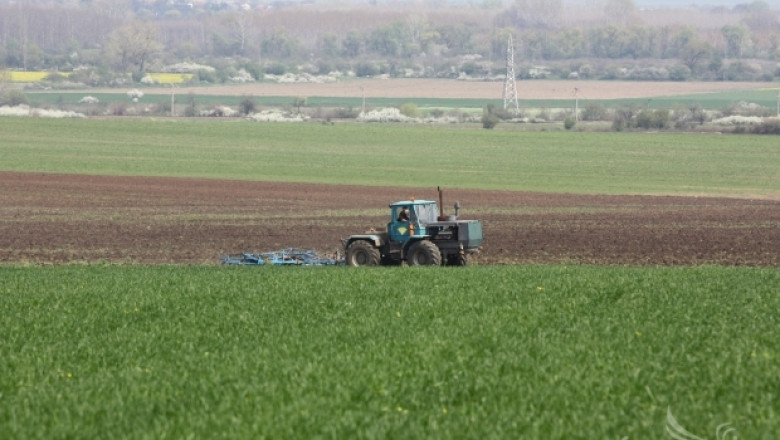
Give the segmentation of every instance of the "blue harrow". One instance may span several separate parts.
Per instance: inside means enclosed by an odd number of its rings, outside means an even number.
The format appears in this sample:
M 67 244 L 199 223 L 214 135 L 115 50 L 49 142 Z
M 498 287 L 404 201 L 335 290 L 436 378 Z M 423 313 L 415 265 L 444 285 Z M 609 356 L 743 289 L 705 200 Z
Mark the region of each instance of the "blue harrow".
M 344 264 L 344 260 L 331 258 L 323 258 L 318 255 L 316 251 L 293 248 L 288 248 L 279 251 L 259 253 L 243 253 L 239 255 L 228 255 L 221 258 L 222 263 L 228 265 L 274 265 L 285 266 L 289 265 L 300 266 L 322 266 L 339 265 Z

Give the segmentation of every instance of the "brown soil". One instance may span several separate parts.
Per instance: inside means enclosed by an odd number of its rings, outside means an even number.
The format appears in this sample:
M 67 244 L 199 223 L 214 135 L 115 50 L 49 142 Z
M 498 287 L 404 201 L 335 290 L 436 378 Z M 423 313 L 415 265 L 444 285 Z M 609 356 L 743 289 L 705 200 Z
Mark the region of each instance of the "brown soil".
M 0 263 L 51 263 L 94 262 L 160 264 L 218 264 L 222 255 L 243 252 L 271 251 L 289 247 L 313 248 L 323 253 L 334 253 L 341 248 L 340 239 L 386 224 L 388 203 L 410 197 L 436 199 L 435 189 L 336 186 L 166 178 L 112 177 L 0 172 Z M 780 201 L 713 198 L 630 196 L 597 196 L 448 189 L 445 193 L 446 207 L 458 200 L 464 208 L 461 217 L 483 219 L 486 238 L 482 252 L 474 261 L 479 264 L 512 263 L 574 263 L 648 265 L 679 265 L 704 264 L 780 266 Z

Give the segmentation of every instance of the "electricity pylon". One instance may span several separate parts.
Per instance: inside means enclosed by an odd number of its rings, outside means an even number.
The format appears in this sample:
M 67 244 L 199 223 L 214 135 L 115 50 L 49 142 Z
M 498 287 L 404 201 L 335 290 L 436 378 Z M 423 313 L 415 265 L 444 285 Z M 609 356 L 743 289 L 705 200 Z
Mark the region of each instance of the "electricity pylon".
M 519 107 L 515 80 L 514 57 L 514 51 L 512 35 L 510 33 L 508 40 L 507 48 L 506 67 L 507 68 L 503 95 L 503 105 L 504 109 L 508 109 L 510 105 L 514 105 L 514 114 L 516 117 L 519 113 Z

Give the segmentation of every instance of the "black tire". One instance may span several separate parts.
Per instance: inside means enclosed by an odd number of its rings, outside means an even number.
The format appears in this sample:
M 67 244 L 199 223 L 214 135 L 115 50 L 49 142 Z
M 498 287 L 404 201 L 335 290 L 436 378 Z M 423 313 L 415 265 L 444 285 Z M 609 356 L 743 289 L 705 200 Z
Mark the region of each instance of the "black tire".
M 367 241 L 359 240 L 351 243 L 346 250 L 346 263 L 350 266 L 356 267 L 361 266 L 375 266 L 379 265 L 381 256 L 379 250 Z
M 407 255 L 407 262 L 409 266 L 438 265 L 442 265 L 442 256 L 437 246 L 433 243 L 426 240 L 422 240 L 411 245 Z
M 458 266 L 463 267 L 469 265 L 469 258 L 468 254 L 449 254 L 447 260 L 447 266 Z

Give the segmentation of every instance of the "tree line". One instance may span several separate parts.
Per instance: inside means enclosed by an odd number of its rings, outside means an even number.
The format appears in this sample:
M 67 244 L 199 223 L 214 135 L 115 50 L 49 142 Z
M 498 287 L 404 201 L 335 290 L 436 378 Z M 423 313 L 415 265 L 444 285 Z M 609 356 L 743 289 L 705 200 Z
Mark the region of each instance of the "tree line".
M 192 3 L 113 0 L 84 0 L 74 3 L 20 2 L 0 4 L 0 67 L 28 70 L 78 71 L 83 83 L 107 83 L 114 73 L 133 73 L 137 80 L 147 71 L 159 71 L 184 62 L 216 68 L 198 72 L 200 80 L 225 81 L 241 69 L 256 79 L 267 73 L 305 72 L 317 74 L 339 71 L 367 77 L 379 74 L 442 77 L 486 77 L 504 75 L 508 36 L 514 39 L 518 77 L 542 76 L 660 80 L 714 79 L 721 80 L 771 80 L 780 75 L 776 63 L 780 58 L 780 26 L 777 13 L 766 2 L 756 1 L 732 7 L 679 11 L 690 16 L 685 25 L 676 20 L 659 20 L 656 14 L 639 10 L 632 0 L 590 0 L 577 8 L 560 0 L 517 0 L 508 4 L 495 0 L 454 5 L 435 0 L 420 3 L 316 4 L 286 4 L 261 8 L 260 3 L 247 10 L 205 3 L 195 7 Z

